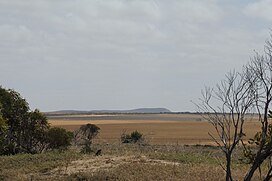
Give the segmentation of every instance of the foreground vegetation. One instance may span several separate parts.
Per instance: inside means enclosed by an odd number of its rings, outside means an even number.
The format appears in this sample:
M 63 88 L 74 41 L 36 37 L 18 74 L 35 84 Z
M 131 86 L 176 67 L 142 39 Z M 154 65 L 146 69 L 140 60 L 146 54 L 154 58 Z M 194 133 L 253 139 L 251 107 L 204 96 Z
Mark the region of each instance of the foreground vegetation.
M 70 149 L 62 152 L 56 151 L 52 151 L 40 154 L 20 154 L 12 156 L 0 156 L 0 180 L 90 180 L 178 180 L 224 180 L 224 172 L 219 163 L 224 162 L 224 156 L 216 147 L 208 146 L 155 145 L 123 144 L 93 144 L 93 152 L 89 154 L 80 153 L 80 150 L 74 149 Z M 247 169 L 248 165 L 240 161 L 243 152 L 237 152 L 234 159 L 235 163 L 233 166 L 233 175 L 241 180 Z M 95 151 L 99 149 L 103 150 L 101 156 L 95 156 Z M 258 174 L 253 178 L 258 180 Z
M 30 180 L 31 177 L 35 178 L 35 175 L 40 174 L 44 174 L 49 171 L 57 167 L 62 166 L 74 160 L 79 159 L 81 155 L 76 152 L 70 151 L 61 152 L 57 151 L 50 151 L 52 152 L 48 152 L 40 154 L 19 154 L 11 156 L 0 156 L 0 180 Z
M 0 87 L 0 101 L 1 105 L 0 124 L 0 162 L 0 180 L 224 180 L 224 166 L 226 163 L 223 153 L 219 151 L 221 147 L 205 146 L 155 145 L 150 145 L 146 136 L 136 130 L 129 133 L 124 132 L 120 136 L 118 143 L 106 144 L 94 144 L 94 140 L 100 131 L 100 127 L 92 124 L 81 125 L 77 130 L 70 132 L 65 129 L 56 127 L 50 127 L 46 117 L 37 110 L 30 111 L 28 104 L 19 94 L 13 90 L 8 90 Z M 249 168 L 248 160 L 245 161 L 243 147 L 239 147 L 239 149 L 235 149 L 232 155 L 232 175 L 239 180 L 243 178 Z M 255 174 L 253 178 L 257 179 L 259 175 Z M 262 166 L 264 173 L 268 170 Z M 166 133 L 169 134 L 169 128 Z M 253 147 L 250 151 L 254 151 Z M 260 173 L 262 177 L 265 175 Z

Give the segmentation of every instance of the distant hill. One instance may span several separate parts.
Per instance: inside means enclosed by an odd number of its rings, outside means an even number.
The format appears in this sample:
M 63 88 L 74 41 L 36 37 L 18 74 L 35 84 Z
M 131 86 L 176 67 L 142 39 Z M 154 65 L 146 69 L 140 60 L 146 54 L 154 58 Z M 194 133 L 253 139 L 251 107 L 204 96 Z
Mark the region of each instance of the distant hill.
M 85 111 L 75 110 L 61 110 L 57 111 L 43 112 L 46 114 L 80 114 L 89 113 L 89 111 Z
M 123 110 L 96 110 L 88 111 L 70 110 L 64 110 L 48 112 L 45 112 L 45 114 L 52 115 L 52 114 L 56 115 L 61 114 L 59 115 L 66 114 L 83 114 L 100 113 L 168 113 L 172 112 L 168 109 L 164 108 L 137 108 L 139 109 Z
M 129 110 L 126 112 L 137 113 L 167 113 L 172 112 L 168 109 L 164 108 L 140 108 L 136 109 Z

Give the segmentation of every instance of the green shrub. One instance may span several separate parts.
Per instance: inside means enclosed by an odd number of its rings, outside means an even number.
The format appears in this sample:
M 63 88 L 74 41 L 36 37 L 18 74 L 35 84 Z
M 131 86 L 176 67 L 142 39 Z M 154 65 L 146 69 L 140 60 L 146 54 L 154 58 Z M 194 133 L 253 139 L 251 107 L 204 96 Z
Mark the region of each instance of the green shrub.
M 140 142 L 144 140 L 143 135 L 143 134 L 139 132 L 136 130 L 135 132 L 134 130 L 131 134 L 127 134 L 123 133 L 121 136 L 121 142 L 124 143 L 136 143 Z
M 52 127 L 54 128 L 50 128 L 47 133 L 47 137 L 48 149 L 58 149 L 62 150 L 67 149 L 68 146 L 71 145 L 71 141 L 73 137 L 73 133 L 64 129 L 65 128 Z

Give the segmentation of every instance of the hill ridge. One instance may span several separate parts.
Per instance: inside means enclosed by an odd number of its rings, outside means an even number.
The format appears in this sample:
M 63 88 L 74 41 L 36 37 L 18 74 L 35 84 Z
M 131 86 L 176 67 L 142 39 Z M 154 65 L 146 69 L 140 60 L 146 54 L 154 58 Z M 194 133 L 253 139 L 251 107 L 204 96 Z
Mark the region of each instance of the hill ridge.
M 170 113 L 171 111 L 169 109 L 165 108 L 135 108 L 137 109 L 120 110 L 93 110 L 89 111 L 79 110 L 62 110 L 56 111 L 44 112 L 47 114 L 82 114 L 87 113 L 85 114 L 92 113 Z

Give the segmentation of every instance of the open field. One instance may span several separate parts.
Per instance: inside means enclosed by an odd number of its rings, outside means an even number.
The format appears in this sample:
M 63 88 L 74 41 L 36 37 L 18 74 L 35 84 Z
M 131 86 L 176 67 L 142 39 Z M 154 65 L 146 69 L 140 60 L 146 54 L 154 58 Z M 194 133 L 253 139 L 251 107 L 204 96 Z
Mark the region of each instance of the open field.
M 120 114 L 116 115 L 81 115 L 61 116 L 49 117 L 49 121 L 51 125 L 65 128 L 72 131 L 79 128 L 81 125 L 89 123 L 98 125 L 101 129 L 97 142 L 110 143 L 119 142 L 120 136 L 124 131 L 130 132 L 136 130 L 137 130 L 143 133 L 148 141 L 152 144 L 213 144 L 213 141 L 208 134 L 209 133 L 215 134 L 214 129 L 207 121 L 204 121 L 200 115 L 192 114 L 130 114 L 132 115 L 126 114 L 124 115 Z M 247 138 L 251 138 L 258 130 L 260 124 L 252 119 L 245 124 L 245 131 Z

